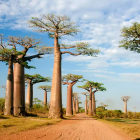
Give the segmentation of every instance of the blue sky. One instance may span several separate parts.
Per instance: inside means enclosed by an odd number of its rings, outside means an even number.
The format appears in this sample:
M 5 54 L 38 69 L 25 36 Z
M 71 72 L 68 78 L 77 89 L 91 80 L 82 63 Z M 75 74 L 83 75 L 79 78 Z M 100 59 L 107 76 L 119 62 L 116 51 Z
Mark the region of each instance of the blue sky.
M 132 111 L 135 109 L 132 107 L 137 107 L 136 110 L 140 112 L 139 99 L 140 101 L 140 91 L 139 87 L 140 83 L 140 54 L 135 53 L 118 47 L 119 46 L 119 42 L 122 38 L 120 36 L 120 30 L 125 26 L 130 26 L 132 22 L 140 22 L 140 8 L 139 10 L 140 1 L 138 0 L 133 1 L 131 0 L 89 0 L 76 0 L 78 1 L 70 0 L 50 0 L 21 0 L 0 0 L 0 32 L 6 36 L 32 36 L 38 39 L 41 38 L 42 40 L 42 44 L 46 44 L 53 47 L 53 39 L 48 38 L 48 34 L 42 34 L 34 32 L 33 28 L 29 28 L 27 21 L 31 19 L 31 17 L 38 17 L 42 14 L 46 14 L 50 13 L 69 16 L 73 22 L 74 21 L 78 25 L 81 32 L 74 36 L 65 36 L 59 41 L 68 44 L 70 44 L 81 41 L 88 42 L 92 48 L 96 48 L 100 49 L 101 53 L 97 57 L 83 56 L 71 56 L 67 54 L 62 56 L 62 74 L 66 74 L 70 73 L 82 75 L 85 77 L 83 78 L 93 81 L 103 83 L 107 90 L 106 92 L 97 92 L 96 94 L 97 106 L 102 102 L 108 105 L 107 109 L 119 109 L 123 110 L 124 103 L 120 98 L 126 95 L 131 97 L 128 103 L 128 110 Z M 25 73 L 32 74 L 37 73 L 47 77 L 52 77 L 53 63 L 53 55 L 47 55 L 40 59 L 34 59 L 29 63 L 37 68 L 36 69 L 26 70 L 25 69 Z M 4 62 L 0 62 L 1 72 L 0 85 L 5 85 L 7 76 L 7 67 Z M 51 81 L 50 83 L 41 83 L 34 85 L 34 96 L 42 100 L 44 95 L 42 90 L 37 89 L 38 86 L 48 84 L 46 85 L 51 85 Z M 85 84 L 80 82 L 73 86 L 73 92 L 78 92 L 82 102 L 81 106 L 84 107 L 84 103 L 85 97 L 79 94 L 85 91 L 76 87 L 79 85 Z M 62 88 L 63 106 L 66 107 L 66 85 L 63 85 Z M 0 88 L 0 97 L 4 97 L 5 93 L 4 89 Z M 35 53 L 33 49 L 28 52 L 28 55 Z M 50 93 L 48 93 L 48 100 L 50 100 Z

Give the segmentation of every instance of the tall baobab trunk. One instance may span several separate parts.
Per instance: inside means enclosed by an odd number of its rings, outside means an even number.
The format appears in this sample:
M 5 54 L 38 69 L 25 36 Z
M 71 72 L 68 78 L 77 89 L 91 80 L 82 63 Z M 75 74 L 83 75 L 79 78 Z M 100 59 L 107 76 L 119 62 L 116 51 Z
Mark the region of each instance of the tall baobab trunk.
M 28 87 L 27 92 L 26 103 L 30 109 L 32 106 L 32 89 L 31 80 L 28 80 Z
M 73 99 L 73 114 L 76 114 L 76 106 L 74 96 Z
M 45 89 L 44 94 L 44 107 L 46 107 L 47 103 L 47 91 Z
M 86 94 L 85 106 L 85 114 L 87 114 L 87 96 Z
M 62 86 L 61 81 L 61 54 L 60 47 L 58 43 L 58 37 L 55 37 L 54 42 L 54 66 L 53 70 L 52 85 L 50 104 L 49 117 L 50 118 L 61 118 L 63 117 L 62 108 L 62 101 L 61 86 Z
M 90 87 L 90 92 L 89 105 L 89 110 L 88 115 L 92 115 L 92 89 Z
M 13 113 L 13 62 L 12 57 L 11 55 L 11 60 L 9 61 L 8 72 L 7 82 L 6 89 L 5 106 L 4 116 L 5 115 L 12 115 Z
M 31 109 L 33 106 L 33 84 L 31 82 Z
M 96 93 L 92 92 L 92 112 L 93 114 L 91 115 L 95 116 L 96 115 L 95 102 L 95 94 Z
M 16 116 L 20 115 L 24 115 L 25 113 L 25 89 L 24 74 L 24 67 L 18 63 L 15 63 L 14 66 L 14 115 Z
M 124 104 L 124 109 L 125 117 L 127 117 L 127 101 L 125 101 Z
M 69 84 L 67 90 L 67 101 L 66 112 L 66 116 L 71 116 L 72 114 L 72 85 Z
M 79 113 L 79 104 L 77 99 L 76 102 L 76 113 Z

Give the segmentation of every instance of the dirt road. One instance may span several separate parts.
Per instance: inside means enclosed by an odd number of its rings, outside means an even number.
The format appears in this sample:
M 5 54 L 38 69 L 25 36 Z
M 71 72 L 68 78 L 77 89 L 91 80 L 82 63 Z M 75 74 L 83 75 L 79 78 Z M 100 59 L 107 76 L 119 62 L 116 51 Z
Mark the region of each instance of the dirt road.
M 37 129 L 25 131 L 20 132 L 16 134 L 6 135 L 0 136 L 0 140 L 131 140 L 122 134 L 118 131 L 109 127 L 109 126 L 99 121 L 89 117 L 84 114 L 78 114 L 73 117 L 67 120 L 64 120 L 58 123 L 57 124 L 39 128 L 40 129 Z

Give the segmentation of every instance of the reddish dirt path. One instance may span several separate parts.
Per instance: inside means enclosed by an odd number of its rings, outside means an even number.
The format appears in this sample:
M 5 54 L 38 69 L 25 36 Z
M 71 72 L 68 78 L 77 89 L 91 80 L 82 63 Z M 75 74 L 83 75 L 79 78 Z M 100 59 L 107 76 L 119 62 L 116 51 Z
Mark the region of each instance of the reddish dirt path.
M 20 132 L 15 134 L 7 135 L 0 136 L 0 140 L 132 140 L 128 138 L 127 138 L 117 130 L 112 129 L 112 128 L 105 124 L 87 116 L 84 114 L 78 114 L 73 117 L 67 120 L 64 120 L 54 125 L 47 126 L 36 129 L 25 131 Z

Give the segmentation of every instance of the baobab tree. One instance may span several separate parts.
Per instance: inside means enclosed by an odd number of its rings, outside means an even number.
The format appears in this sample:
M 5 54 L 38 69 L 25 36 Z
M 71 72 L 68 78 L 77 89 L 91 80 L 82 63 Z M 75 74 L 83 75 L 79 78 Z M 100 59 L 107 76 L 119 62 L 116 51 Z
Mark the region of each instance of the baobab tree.
M 8 39 L 8 45 L 13 46 L 16 51 L 17 47 L 17 46 L 21 46 L 25 48 L 21 51 L 23 53 L 19 55 L 18 54 L 16 61 L 18 62 L 14 63 L 14 104 L 14 115 L 19 116 L 17 115 L 24 114 L 25 112 L 25 91 L 24 74 L 24 67 L 29 68 L 35 68 L 32 66 L 28 66 L 28 65 L 27 61 L 31 61 L 34 58 L 41 58 L 41 55 L 44 55 L 44 53 L 40 52 L 34 55 L 30 56 L 26 56 L 26 54 L 30 48 L 34 48 L 35 49 L 37 45 L 41 43 L 41 41 L 28 36 L 24 37 L 19 36 L 17 37 L 9 36 Z M 50 49 L 46 50 L 47 53 L 50 53 Z
M 78 93 L 77 92 L 73 92 L 73 114 L 76 114 L 76 98 L 78 97 Z
M 136 119 L 136 107 L 134 107 L 134 116 Z
M 43 85 L 45 86 L 39 86 L 38 89 L 40 89 L 44 90 L 44 107 L 48 106 L 47 105 L 47 92 L 50 92 L 51 90 L 51 86 L 47 85 Z
M 84 42 L 77 43 L 76 45 L 73 45 L 59 44 L 59 40 L 61 36 L 66 35 L 73 35 L 79 32 L 78 28 L 77 27 L 74 22 L 71 22 L 69 17 L 65 16 L 57 16 L 53 14 L 50 14 L 46 15 L 41 15 L 41 18 L 39 18 L 33 17 L 32 20 L 29 21 L 30 27 L 38 28 L 37 29 L 37 31 L 40 32 L 48 32 L 48 35 L 54 38 L 54 47 L 45 47 L 48 48 L 54 49 L 54 64 L 52 80 L 52 86 L 50 103 L 49 118 L 61 118 L 63 117 L 62 108 L 62 102 L 61 83 L 61 60 L 62 54 L 66 54 L 67 53 L 74 56 L 83 55 L 89 55 L 94 56 L 99 53 L 99 50 L 95 50 L 91 48 L 88 49 L 89 44 Z M 70 48 L 75 48 L 71 50 L 73 51 L 63 51 L 62 53 L 61 49 L 72 49 Z
M 76 113 L 79 113 L 79 104 L 80 100 L 79 102 L 80 97 L 76 97 Z
M 95 100 L 95 93 L 98 91 L 106 91 L 106 88 L 101 86 L 104 84 L 96 82 L 95 81 L 93 89 L 94 88 L 95 89 L 92 93 L 92 112 L 93 116 L 96 116 L 96 106 L 95 103 L 96 105 Z
M 82 92 L 81 94 L 85 95 L 86 96 L 85 105 L 85 114 L 87 114 L 87 95 L 89 95 L 89 92 Z
M 84 77 L 82 75 L 68 74 L 63 76 L 62 77 L 62 81 L 63 85 L 67 84 L 68 85 L 67 90 L 67 101 L 66 112 L 66 116 L 71 116 L 72 114 L 72 89 L 75 84 L 80 80 L 78 79 L 82 79 Z
M 86 90 L 90 93 L 89 104 L 89 110 L 88 115 L 92 115 L 92 92 L 94 91 L 92 91 L 95 87 L 95 82 L 91 81 L 87 81 L 83 86 L 78 86 L 76 87 L 82 88 Z
M 129 96 L 124 96 L 121 98 L 124 102 L 124 109 L 125 117 L 127 117 L 127 101 L 130 100 L 128 99 L 132 97 Z
M 5 103 L 5 108 L 4 115 L 12 115 L 13 113 L 13 63 L 16 63 L 17 61 L 17 56 L 22 54 L 22 52 L 16 51 L 15 46 L 14 48 L 14 45 L 12 49 L 8 49 L 6 44 L 3 42 L 8 40 L 1 34 L 0 35 L 0 61 L 5 62 L 8 64 L 8 72 L 7 81 L 6 88 Z
M 132 23 L 132 26 L 128 27 L 123 27 L 121 30 L 121 35 L 123 38 L 120 42 L 120 46 L 118 47 L 122 47 L 128 50 L 133 51 L 139 53 L 140 53 L 140 23 L 136 22 Z
M 50 77 L 44 77 L 38 74 L 33 75 L 25 74 L 25 81 L 28 82 L 28 86 L 27 93 L 26 104 L 30 107 L 28 108 L 32 108 L 33 104 L 33 85 L 37 83 L 44 82 L 50 82 Z

